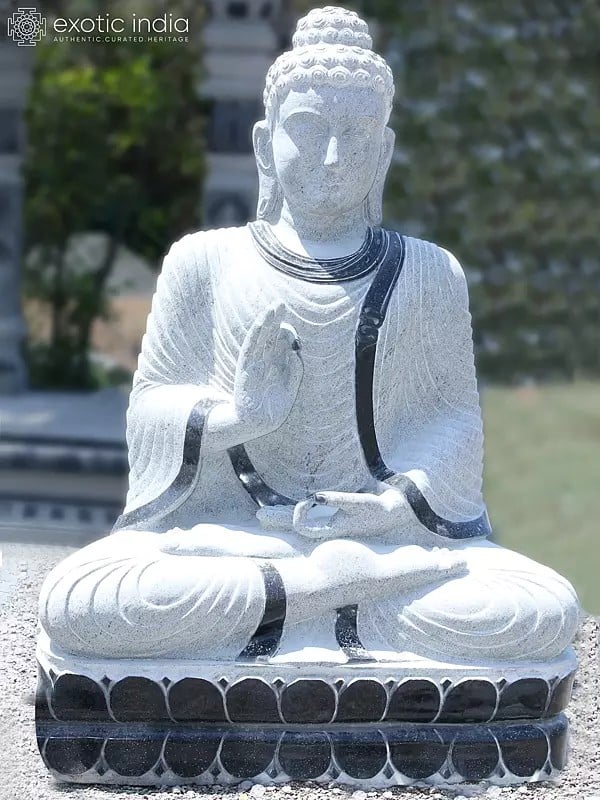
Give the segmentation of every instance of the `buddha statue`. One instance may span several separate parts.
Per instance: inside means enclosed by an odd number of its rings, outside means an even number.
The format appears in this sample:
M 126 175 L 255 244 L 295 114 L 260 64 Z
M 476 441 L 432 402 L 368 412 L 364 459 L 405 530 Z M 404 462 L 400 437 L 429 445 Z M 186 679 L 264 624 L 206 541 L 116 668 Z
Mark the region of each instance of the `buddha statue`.
M 278 58 L 268 72 L 264 94 L 265 116 L 252 130 L 260 185 L 256 220 L 246 225 L 188 234 L 173 245 L 164 260 L 134 380 L 127 420 L 130 478 L 126 507 L 111 534 L 70 555 L 50 573 L 41 590 L 38 657 L 52 719 L 70 719 L 59 711 L 68 681 L 82 680 L 112 721 L 137 719 L 123 682 L 138 680 L 137 693 L 159 685 L 170 722 L 180 719 L 172 706 L 188 680 L 207 686 L 225 710 L 194 721 L 341 724 L 343 702 L 354 710 L 345 721 L 478 723 L 534 718 L 533 728 L 559 752 L 542 720 L 564 741 L 558 715 L 568 698 L 575 662 L 571 644 L 579 621 L 578 601 L 571 585 L 556 572 L 488 540 L 491 530 L 482 495 L 482 425 L 475 374 L 467 286 L 459 261 L 442 247 L 382 227 L 382 193 L 395 146 L 390 120 L 394 87 L 391 70 L 373 48 L 366 23 L 353 12 L 330 6 L 312 11 L 298 23 L 291 50 Z M 148 767 L 153 782 L 180 782 L 182 777 L 226 781 L 253 775 L 230 766 L 222 760 L 192 776 L 165 763 Z M 493 779 L 536 777 L 560 767 L 545 750 L 543 759 L 526 773 L 506 753 L 489 768 Z M 388 761 L 380 769 L 389 784 L 431 777 Z M 254 692 L 278 696 L 275 719 L 247 709 Z M 474 777 L 467 769 L 443 760 L 434 771 L 437 781 Z M 80 780 L 118 779 L 115 764 L 94 764 Z M 280 745 L 278 766 L 259 771 L 265 780 L 294 777 L 293 767 L 283 765 Z M 330 689 L 337 697 L 329 717 L 303 717 L 304 709 L 327 707 Z M 361 780 L 339 755 L 337 775 Z M 364 682 L 352 704 L 347 693 L 356 682 Z M 73 688 L 67 706 L 78 706 Z

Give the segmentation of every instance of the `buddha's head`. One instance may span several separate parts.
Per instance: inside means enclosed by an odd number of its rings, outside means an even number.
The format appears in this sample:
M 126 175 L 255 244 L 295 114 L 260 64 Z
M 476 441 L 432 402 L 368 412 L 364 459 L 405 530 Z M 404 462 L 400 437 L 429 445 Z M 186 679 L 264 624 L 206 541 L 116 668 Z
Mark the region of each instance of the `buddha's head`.
M 381 223 L 383 186 L 393 150 L 394 134 L 387 124 L 390 116 L 394 91 L 393 76 L 385 60 L 371 50 L 372 42 L 366 23 L 353 12 L 336 6 L 313 10 L 298 22 L 292 50 L 281 55 L 269 69 L 264 93 L 265 119 L 255 124 L 253 139 L 260 181 L 257 217 L 274 223 L 278 219 L 284 198 L 293 215 L 308 210 L 312 214 L 328 217 L 362 207 L 365 220 L 370 226 Z

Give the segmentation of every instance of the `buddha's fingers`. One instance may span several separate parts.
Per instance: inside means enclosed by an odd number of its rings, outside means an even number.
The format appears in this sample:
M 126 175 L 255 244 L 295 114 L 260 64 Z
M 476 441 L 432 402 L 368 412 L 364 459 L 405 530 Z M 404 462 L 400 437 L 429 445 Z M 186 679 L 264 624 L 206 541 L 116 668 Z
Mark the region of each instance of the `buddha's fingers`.
M 245 337 L 240 352 L 240 363 L 243 364 L 248 360 L 254 361 L 262 359 L 265 350 L 273 336 L 274 330 L 275 310 L 273 307 L 269 307 L 259 315 L 252 325 Z
M 294 527 L 297 532 L 306 537 L 316 539 L 350 537 L 356 537 L 362 539 L 375 538 L 398 526 L 399 518 L 394 508 L 389 505 L 384 496 L 365 492 L 322 491 L 297 504 L 294 515 Z M 315 514 L 308 516 L 313 509 L 320 509 L 321 520 L 315 518 Z
M 287 342 L 292 351 L 300 351 L 301 347 L 301 342 L 296 329 L 291 323 L 285 322 L 280 322 L 280 329 L 281 333 Z
M 273 381 L 276 387 L 284 387 L 297 388 L 303 373 L 303 365 L 300 353 L 300 340 L 296 331 L 290 324 L 282 322 L 274 339 L 267 346 L 264 352 L 266 375 L 266 381 Z
M 408 589 L 415 588 L 424 584 L 439 582 L 464 575 L 468 572 L 467 562 L 463 554 L 444 549 L 436 549 L 430 550 L 414 545 L 409 545 L 394 553 L 401 556 L 402 563 L 400 567 L 402 572 L 403 582 L 404 587 Z
M 306 538 L 318 540 L 323 539 L 327 539 L 332 533 L 332 528 L 328 520 L 318 520 L 309 522 L 308 517 L 309 512 L 315 507 L 315 501 L 312 497 L 302 501 L 298 502 L 293 509 L 292 523 L 295 531 Z
M 262 529 L 269 531 L 293 531 L 293 514 L 294 508 L 290 506 L 277 505 L 279 506 L 269 506 L 258 509 L 256 513 L 256 517 L 259 522 Z
M 355 492 L 323 491 L 315 494 L 313 500 L 314 504 L 319 505 L 326 505 L 332 507 L 336 507 L 343 510 L 347 510 L 359 507 L 366 507 L 374 496 L 370 494 Z

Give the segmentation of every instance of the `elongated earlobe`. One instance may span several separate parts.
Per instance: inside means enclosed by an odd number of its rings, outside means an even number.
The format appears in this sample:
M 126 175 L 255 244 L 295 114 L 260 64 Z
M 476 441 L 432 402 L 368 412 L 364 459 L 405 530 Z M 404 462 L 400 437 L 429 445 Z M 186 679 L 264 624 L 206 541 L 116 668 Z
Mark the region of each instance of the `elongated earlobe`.
M 272 153 L 271 138 L 268 124 L 265 119 L 255 123 L 252 134 L 253 146 L 257 163 L 263 170 L 267 171 L 271 169 L 272 165 Z
M 365 201 L 364 209 L 365 221 L 370 225 L 375 227 L 381 225 L 383 213 L 383 194 L 385 182 L 390 165 L 393 153 L 395 141 L 395 136 L 394 132 L 391 128 L 385 127 L 381 153 L 374 181 L 370 191 Z
M 271 136 L 268 124 L 264 119 L 255 124 L 253 130 L 253 144 L 259 177 L 259 192 L 257 210 L 257 219 L 264 219 L 271 222 L 275 222 L 281 205 L 281 192 L 274 167 Z

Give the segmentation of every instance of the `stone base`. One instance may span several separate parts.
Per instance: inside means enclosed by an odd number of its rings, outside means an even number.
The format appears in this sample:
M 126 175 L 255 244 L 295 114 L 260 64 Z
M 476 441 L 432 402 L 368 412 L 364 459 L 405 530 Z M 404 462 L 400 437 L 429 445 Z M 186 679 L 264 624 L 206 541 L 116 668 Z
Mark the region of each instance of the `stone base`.
M 271 785 L 293 780 L 311 780 L 372 787 L 383 787 L 424 783 L 433 785 L 483 781 L 501 785 L 549 779 L 566 764 L 568 725 L 565 715 L 544 720 L 485 724 L 410 724 L 306 726 L 252 726 L 116 724 L 37 722 L 38 744 L 46 765 L 57 779 L 65 782 L 133 785 L 232 784 L 245 780 Z
M 59 780 L 78 783 L 154 785 L 201 784 L 233 784 L 247 779 L 266 784 L 305 779 L 374 788 L 419 783 L 436 785 L 485 780 L 500 785 L 524 781 L 547 780 L 566 764 L 568 725 L 563 711 L 569 700 L 574 677 L 572 652 L 550 664 L 471 668 L 457 665 L 369 662 L 341 665 L 246 663 L 211 664 L 172 662 L 80 662 L 76 664 L 40 653 L 40 678 L 36 706 L 37 737 L 44 762 Z

